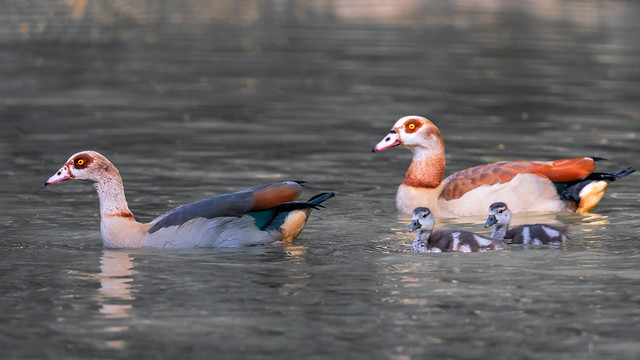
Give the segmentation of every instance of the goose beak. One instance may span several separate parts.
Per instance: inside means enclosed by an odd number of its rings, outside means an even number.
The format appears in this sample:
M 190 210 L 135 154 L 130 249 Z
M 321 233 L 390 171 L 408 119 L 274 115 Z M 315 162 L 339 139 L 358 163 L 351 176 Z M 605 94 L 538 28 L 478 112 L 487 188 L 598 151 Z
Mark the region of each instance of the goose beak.
M 392 129 L 387 136 L 386 136 L 377 144 L 373 147 L 372 152 L 385 150 L 402 144 L 400 137 L 397 131 L 397 130 Z
M 409 228 L 408 229 L 409 233 L 410 232 L 414 231 L 422 227 L 419 221 L 417 220 L 413 220 L 411 223 Z
M 496 215 L 490 214 L 484 226 L 486 228 L 493 225 L 497 223 L 497 220 L 495 216 Z
M 74 177 L 69 170 L 67 165 L 64 165 L 58 172 L 52 176 L 46 181 L 44 185 L 48 185 L 71 179 L 75 179 L 75 175 Z

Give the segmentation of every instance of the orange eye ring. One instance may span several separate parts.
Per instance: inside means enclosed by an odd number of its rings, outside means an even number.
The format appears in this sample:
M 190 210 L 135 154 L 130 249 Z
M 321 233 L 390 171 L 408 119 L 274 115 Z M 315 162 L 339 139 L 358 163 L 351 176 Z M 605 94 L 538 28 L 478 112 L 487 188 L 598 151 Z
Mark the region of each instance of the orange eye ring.
M 86 162 L 82 159 L 78 159 L 76 162 L 76 164 L 80 166 L 84 164 Z
M 416 125 L 413 123 L 409 124 L 408 123 L 408 128 L 411 130 L 415 129 Z

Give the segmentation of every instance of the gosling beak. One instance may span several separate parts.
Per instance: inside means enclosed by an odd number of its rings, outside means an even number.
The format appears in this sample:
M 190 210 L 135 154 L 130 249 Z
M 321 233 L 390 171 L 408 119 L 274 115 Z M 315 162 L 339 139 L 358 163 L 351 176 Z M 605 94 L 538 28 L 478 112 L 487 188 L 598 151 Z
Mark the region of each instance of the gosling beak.
M 45 186 L 51 184 L 57 183 L 63 181 L 71 179 L 75 179 L 75 177 L 69 170 L 68 166 L 64 165 L 59 171 L 48 179 L 44 184 Z
M 414 231 L 422 227 L 419 221 L 417 220 L 413 220 L 410 225 L 408 229 L 409 233 L 410 232 Z
M 486 228 L 493 225 L 497 223 L 497 220 L 495 216 L 496 215 L 490 214 L 484 226 Z
M 402 144 L 398 133 L 397 130 L 392 129 L 387 136 L 386 136 L 377 144 L 373 147 L 372 152 L 385 150 Z

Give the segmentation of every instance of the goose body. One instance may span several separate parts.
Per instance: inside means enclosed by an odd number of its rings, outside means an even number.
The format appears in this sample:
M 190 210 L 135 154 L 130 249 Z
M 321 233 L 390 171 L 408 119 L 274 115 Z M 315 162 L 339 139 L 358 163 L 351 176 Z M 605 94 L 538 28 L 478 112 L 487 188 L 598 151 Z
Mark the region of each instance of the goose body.
M 431 252 L 475 252 L 496 250 L 505 248 L 506 246 L 503 241 L 495 239 L 491 239 L 466 231 L 449 230 L 433 231 L 435 223 L 435 218 L 428 208 L 424 207 L 417 207 L 412 214 L 412 222 L 408 231 L 420 230 L 417 235 L 412 244 L 412 252 L 416 253 Z
M 565 227 L 542 224 L 534 224 L 522 225 L 509 229 L 511 218 L 511 214 L 509 209 L 505 203 L 501 202 L 496 202 L 490 206 L 488 219 L 485 224 L 485 228 L 493 225 L 493 232 L 490 238 L 507 241 L 514 244 L 542 244 L 559 245 L 565 242 L 569 235 L 568 229 Z
M 321 203 L 335 195 L 330 192 L 317 194 L 306 202 L 292 202 L 301 194 L 301 188 L 298 182 L 285 182 L 260 186 L 233 193 L 216 196 L 176 208 L 148 223 L 141 223 L 136 221 L 126 202 L 122 180 L 117 168 L 104 156 L 94 151 L 87 150 L 72 155 L 59 171 L 46 181 L 47 185 L 71 179 L 88 181 L 93 184 L 98 194 L 100 204 L 101 232 L 104 246 L 111 248 L 140 248 L 144 247 L 165 248 L 222 247 L 238 247 L 294 240 L 303 229 L 312 210 L 321 207 Z
M 439 217 L 477 216 L 492 203 L 504 199 L 510 199 L 511 212 L 531 211 L 549 212 L 572 211 L 582 213 L 589 212 L 598 204 L 610 182 L 633 173 L 634 169 L 626 168 L 610 173 L 594 173 L 596 158 L 589 157 L 548 161 L 506 161 L 472 167 L 450 175 L 443 179 L 445 171 L 445 155 L 443 139 L 438 128 L 424 117 L 411 115 L 400 118 L 385 137 L 373 148 L 374 152 L 400 146 L 408 148 L 413 154 L 413 159 L 396 194 L 396 204 L 398 211 L 405 213 L 411 212 L 415 207 L 426 206 Z

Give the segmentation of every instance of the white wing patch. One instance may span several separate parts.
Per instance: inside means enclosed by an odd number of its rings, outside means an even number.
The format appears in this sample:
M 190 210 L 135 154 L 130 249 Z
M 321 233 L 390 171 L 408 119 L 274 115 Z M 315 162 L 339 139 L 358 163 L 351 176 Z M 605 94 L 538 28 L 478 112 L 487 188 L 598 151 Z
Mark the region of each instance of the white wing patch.
M 528 226 L 526 226 L 522 228 L 523 245 L 524 244 L 529 244 L 531 241 L 530 230 Z
M 491 246 L 493 242 L 493 240 L 485 238 L 481 236 L 474 234 L 473 233 L 474 238 L 479 245 L 480 246 L 482 247 Z
M 460 237 L 460 232 L 455 232 L 451 234 L 453 238 L 452 246 L 452 250 L 455 251 L 457 250 L 460 242 L 459 235 Z
M 557 231 L 553 229 L 546 226 L 542 226 L 542 228 L 544 231 L 550 238 L 554 238 L 559 237 L 560 233 Z
M 462 245 L 456 250 L 459 252 L 471 252 L 471 248 L 470 245 L 466 244 Z

